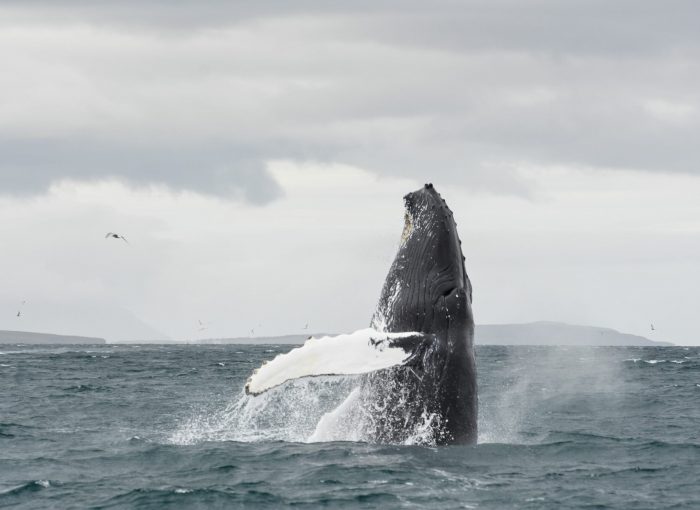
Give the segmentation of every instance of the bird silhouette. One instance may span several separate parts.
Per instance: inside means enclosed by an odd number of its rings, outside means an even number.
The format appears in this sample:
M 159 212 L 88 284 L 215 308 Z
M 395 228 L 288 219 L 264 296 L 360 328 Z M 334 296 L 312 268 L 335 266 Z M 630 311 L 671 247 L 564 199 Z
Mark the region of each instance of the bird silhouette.
M 105 235 L 105 238 L 109 238 L 120 239 L 124 241 L 125 243 L 129 244 L 126 238 L 122 235 L 116 233 L 110 232 Z

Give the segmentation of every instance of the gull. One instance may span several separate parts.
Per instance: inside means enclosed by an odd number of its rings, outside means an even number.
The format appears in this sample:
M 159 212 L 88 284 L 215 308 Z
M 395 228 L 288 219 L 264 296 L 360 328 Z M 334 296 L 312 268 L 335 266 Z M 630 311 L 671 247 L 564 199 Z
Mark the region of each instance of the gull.
M 110 232 L 105 235 L 105 238 L 110 238 L 121 239 L 128 244 L 129 244 L 125 237 L 122 235 L 116 233 Z
M 198 330 L 201 331 L 208 329 L 208 325 L 204 323 L 200 320 L 198 320 L 199 326 Z
M 655 331 L 655 328 L 653 324 L 651 324 L 650 327 L 651 331 Z
M 307 322 L 303 328 L 305 330 L 307 330 L 309 326 L 309 325 Z
M 26 300 L 23 300 L 17 312 L 16 316 L 19 317 L 21 316 L 22 308 L 26 302 Z

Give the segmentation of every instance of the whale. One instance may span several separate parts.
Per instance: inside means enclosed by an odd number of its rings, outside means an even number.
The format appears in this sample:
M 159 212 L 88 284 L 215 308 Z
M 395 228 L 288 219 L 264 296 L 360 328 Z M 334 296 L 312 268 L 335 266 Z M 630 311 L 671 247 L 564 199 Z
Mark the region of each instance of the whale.
M 372 328 L 389 333 L 408 331 L 420 333 L 425 338 L 410 345 L 411 356 L 391 374 L 394 384 L 387 386 L 378 378 L 368 378 L 368 384 L 387 406 L 401 404 L 386 389 L 401 387 L 407 400 L 402 412 L 390 413 L 380 421 L 378 435 L 386 441 L 401 440 L 402 429 L 395 421 L 401 419 L 415 422 L 422 418 L 432 420 L 428 424 L 436 444 L 470 444 L 476 442 L 478 410 L 476 370 L 474 347 L 474 322 L 472 308 L 472 286 L 465 268 L 465 260 L 453 213 L 431 183 L 405 196 L 405 223 L 400 246 L 386 278 L 372 322 Z
M 351 334 L 309 339 L 303 346 L 278 356 L 255 371 L 245 385 L 246 394 L 257 395 L 295 379 L 315 376 L 358 375 L 360 384 L 349 398 L 355 403 L 350 416 L 362 416 L 363 437 L 371 442 L 397 444 L 414 442 L 418 432 L 422 442 L 435 445 L 474 444 L 477 439 L 478 404 L 471 283 L 465 268 L 465 260 L 453 213 L 432 184 L 428 183 L 418 190 L 404 196 L 404 226 L 396 255 L 386 277 L 369 327 Z

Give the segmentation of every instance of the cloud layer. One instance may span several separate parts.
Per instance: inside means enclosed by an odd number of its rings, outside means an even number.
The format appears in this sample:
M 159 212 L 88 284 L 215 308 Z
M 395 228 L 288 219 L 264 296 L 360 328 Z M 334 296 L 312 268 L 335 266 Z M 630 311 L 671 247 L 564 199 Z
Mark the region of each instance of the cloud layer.
M 281 196 L 281 189 L 265 167 L 273 159 L 354 164 L 381 175 L 407 176 L 506 194 L 530 195 L 534 184 L 521 174 L 523 164 L 692 173 L 700 172 L 700 148 L 694 139 L 700 125 L 700 42 L 694 22 L 700 10 L 695 2 L 488 2 L 401 3 L 375 2 L 280 2 L 264 3 L 127 1 L 109 4 L 69 0 L 6 2 L 0 8 L 0 56 L 4 64 L 0 105 L 0 185 L 5 192 L 40 193 L 59 180 L 119 178 L 134 185 L 162 184 L 172 188 L 266 203 Z

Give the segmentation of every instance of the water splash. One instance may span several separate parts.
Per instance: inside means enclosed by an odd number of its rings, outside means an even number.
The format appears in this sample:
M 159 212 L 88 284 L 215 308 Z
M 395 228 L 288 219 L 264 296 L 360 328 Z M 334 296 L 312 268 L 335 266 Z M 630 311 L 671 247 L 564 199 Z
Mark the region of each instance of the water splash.
M 243 391 L 229 404 L 222 409 L 199 412 L 182 422 L 167 440 L 173 444 L 195 444 L 208 441 L 230 441 L 251 442 L 274 441 L 303 442 L 352 441 L 373 443 L 378 442 L 394 442 L 400 444 L 435 444 L 435 427 L 439 426 L 434 415 L 423 412 L 413 426 L 406 429 L 412 420 L 411 396 L 402 394 L 389 406 L 374 393 L 372 384 L 367 384 L 366 376 L 330 376 L 293 380 L 258 396 L 246 395 Z M 387 427 L 401 428 L 400 433 L 394 434 L 395 441 L 387 441 Z M 392 385 L 392 379 L 387 373 L 383 380 L 388 389 Z M 377 374 L 372 375 L 374 385 L 378 380 Z
M 222 409 L 200 412 L 186 420 L 169 438 L 170 442 L 177 444 L 191 444 L 207 441 L 239 441 L 243 442 L 276 441 L 305 442 L 313 433 L 324 414 L 331 411 L 341 403 L 352 390 L 353 377 L 315 377 L 290 381 L 279 387 L 257 396 L 250 396 L 241 391 L 236 398 Z

